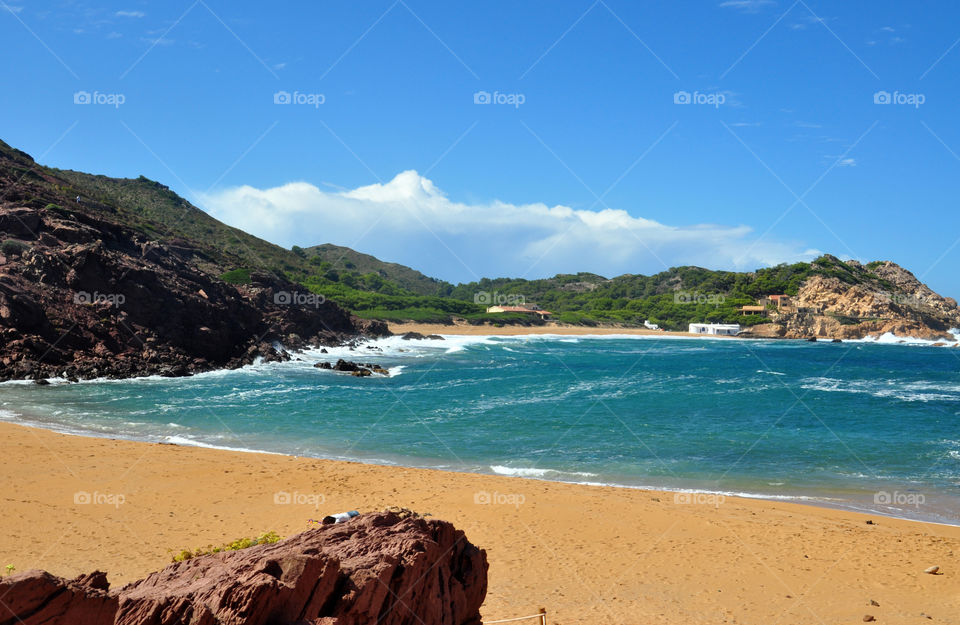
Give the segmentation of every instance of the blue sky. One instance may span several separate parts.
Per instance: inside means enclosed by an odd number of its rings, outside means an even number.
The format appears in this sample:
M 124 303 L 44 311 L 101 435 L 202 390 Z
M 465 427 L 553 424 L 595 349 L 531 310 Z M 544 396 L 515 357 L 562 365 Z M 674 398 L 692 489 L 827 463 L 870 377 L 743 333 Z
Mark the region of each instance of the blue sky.
M 110 175 L 156 178 L 219 218 L 285 246 L 338 243 L 454 281 L 501 275 L 536 277 L 574 271 L 651 273 L 682 263 L 737 270 L 829 252 L 845 258 L 896 260 L 946 295 L 960 296 L 960 213 L 957 209 L 960 139 L 956 105 L 960 97 L 960 8 L 955 3 L 841 2 L 771 0 L 522 2 L 451 3 L 416 0 L 269 5 L 239 1 L 89 3 L 0 1 L 0 34 L 5 44 L 0 105 L 5 120 L 0 137 L 46 164 Z

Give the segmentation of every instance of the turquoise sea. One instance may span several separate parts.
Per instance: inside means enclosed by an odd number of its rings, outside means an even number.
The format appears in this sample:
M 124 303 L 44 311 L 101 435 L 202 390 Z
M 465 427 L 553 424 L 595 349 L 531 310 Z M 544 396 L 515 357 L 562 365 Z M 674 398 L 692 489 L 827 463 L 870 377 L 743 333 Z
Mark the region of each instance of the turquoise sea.
M 0 385 L 0 418 L 72 433 L 497 474 L 551 480 L 745 495 L 880 512 L 897 516 L 960 524 L 960 347 L 869 340 L 843 343 L 658 337 L 449 337 L 444 340 L 406 341 L 394 336 L 359 346 L 301 353 L 298 360 L 172 379 L 154 378 L 44 385 L 15 382 Z M 383 364 L 392 375 L 362 379 L 312 367 L 318 361 L 340 358 Z

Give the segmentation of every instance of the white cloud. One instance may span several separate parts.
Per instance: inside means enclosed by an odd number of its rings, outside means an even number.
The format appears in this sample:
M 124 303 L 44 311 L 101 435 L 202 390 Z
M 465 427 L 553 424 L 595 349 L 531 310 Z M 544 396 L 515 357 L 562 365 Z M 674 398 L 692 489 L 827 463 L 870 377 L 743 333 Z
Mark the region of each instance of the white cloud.
M 141 40 L 154 46 L 162 45 L 165 46 L 173 45 L 175 42 L 175 40 L 161 37 L 155 38 L 142 37 Z
M 145 13 L 141 11 L 133 10 L 120 10 L 115 13 L 117 17 L 140 18 L 145 17 Z
M 755 12 L 762 8 L 762 7 L 776 4 L 775 0 L 725 0 L 718 6 L 726 8 L 732 8 L 749 12 Z
M 453 281 L 467 281 L 482 277 L 539 277 L 587 270 L 608 276 L 626 273 L 654 273 L 672 266 L 691 264 L 724 269 L 752 269 L 766 265 L 814 258 L 819 252 L 783 242 L 757 237 L 750 227 L 739 225 L 713 225 L 671 226 L 613 209 L 588 210 L 537 203 L 519 205 L 496 200 L 487 203 L 469 204 L 450 200 L 433 182 L 412 170 L 400 173 L 391 181 L 348 190 L 326 191 L 303 181 L 266 189 L 243 186 L 201 196 L 199 201 L 213 217 L 278 244 L 307 246 L 327 242 L 348 246 L 393 262 L 405 263 L 430 275 Z M 727 218 L 723 211 L 717 212 L 718 219 Z
M 857 163 L 855 158 L 844 158 L 837 162 L 837 166 L 842 167 L 856 167 Z

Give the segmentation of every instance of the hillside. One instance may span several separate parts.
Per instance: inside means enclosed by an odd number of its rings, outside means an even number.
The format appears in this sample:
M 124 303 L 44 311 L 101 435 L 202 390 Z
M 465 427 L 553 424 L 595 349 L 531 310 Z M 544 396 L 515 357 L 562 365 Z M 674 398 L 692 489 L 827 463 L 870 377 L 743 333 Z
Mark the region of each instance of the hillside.
M 311 344 L 335 344 L 364 333 L 383 333 L 384 326 L 354 318 L 337 305 L 317 297 L 276 271 L 251 272 L 245 285 L 233 285 L 217 277 L 250 254 L 249 245 L 281 258 L 287 251 L 218 223 L 156 183 L 142 180 L 117 180 L 43 168 L 24 153 L 1 144 L 0 153 L 0 380 L 61 376 L 69 378 L 126 377 L 151 374 L 184 375 L 216 368 L 242 366 L 257 358 L 280 359 L 289 357 L 274 344 L 295 348 Z M 198 228 L 208 229 L 212 236 L 192 238 Z
M 826 255 L 809 263 L 798 263 L 742 272 L 715 271 L 696 267 L 677 267 L 649 276 L 627 274 L 610 279 L 592 274 L 561 275 L 541 280 L 487 280 L 456 286 L 451 296 L 469 300 L 478 292 L 538 305 L 554 312 L 554 319 L 565 323 L 638 325 L 646 319 L 668 330 L 686 330 L 690 322 L 736 322 L 747 328 L 744 335 L 792 338 L 849 338 L 893 332 L 898 335 L 949 339 L 948 330 L 960 327 L 960 311 L 955 300 L 938 295 L 904 269 L 889 260 L 863 264 Z M 791 302 L 780 310 L 768 297 L 772 295 L 787 295 L 784 301 Z M 762 305 L 762 310 L 745 314 L 741 307 Z
M 343 272 L 354 272 L 362 275 L 374 273 L 408 291 L 414 294 L 427 296 L 438 295 L 448 295 L 453 288 L 451 284 L 431 277 L 401 264 L 382 261 L 373 256 L 358 252 L 350 248 L 327 243 L 302 249 L 302 253 L 313 264 L 317 264 L 314 258 L 318 258 L 320 263 L 327 263 L 323 268 Z M 301 248 L 294 248 L 297 253 Z

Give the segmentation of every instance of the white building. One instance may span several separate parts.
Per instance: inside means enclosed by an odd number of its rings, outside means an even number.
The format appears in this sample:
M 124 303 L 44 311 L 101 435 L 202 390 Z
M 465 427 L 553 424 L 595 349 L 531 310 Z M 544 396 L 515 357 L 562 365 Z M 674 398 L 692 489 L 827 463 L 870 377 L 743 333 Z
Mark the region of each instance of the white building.
M 737 336 L 741 329 L 739 324 L 721 324 L 699 323 L 689 323 L 688 332 L 692 334 L 715 335 Z
M 643 325 L 648 329 L 653 330 L 659 330 L 660 328 L 658 324 L 651 323 L 649 320 L 645 320 Z

